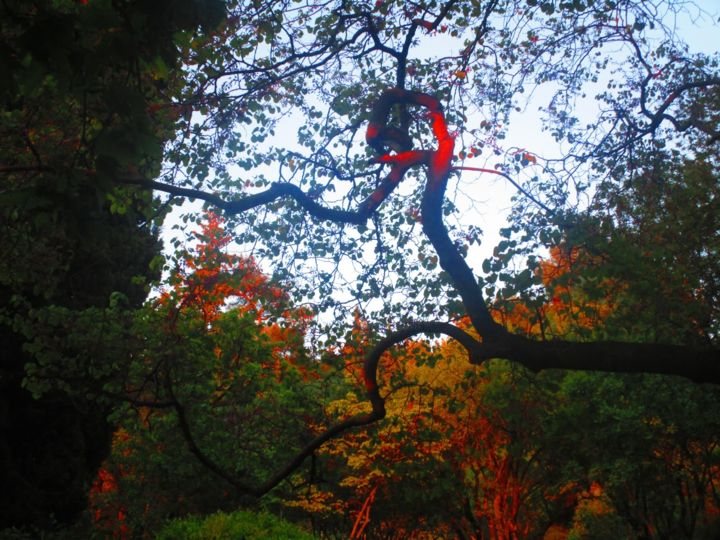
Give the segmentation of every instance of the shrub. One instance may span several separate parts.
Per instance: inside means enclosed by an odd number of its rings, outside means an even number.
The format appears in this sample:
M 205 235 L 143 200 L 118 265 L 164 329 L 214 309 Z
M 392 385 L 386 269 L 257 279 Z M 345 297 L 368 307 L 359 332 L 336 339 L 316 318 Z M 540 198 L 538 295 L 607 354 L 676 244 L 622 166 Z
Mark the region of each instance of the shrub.
M 237 511 L 229 514 L 220 512 L 207 516 L 193 516 L 169 521 L 155 540 L 256 540 L 272 538 L 281 538 L 289 540 L 312 540 L 313 536 L 299 527 L 268 513 L 255 513 L 247 511 Z

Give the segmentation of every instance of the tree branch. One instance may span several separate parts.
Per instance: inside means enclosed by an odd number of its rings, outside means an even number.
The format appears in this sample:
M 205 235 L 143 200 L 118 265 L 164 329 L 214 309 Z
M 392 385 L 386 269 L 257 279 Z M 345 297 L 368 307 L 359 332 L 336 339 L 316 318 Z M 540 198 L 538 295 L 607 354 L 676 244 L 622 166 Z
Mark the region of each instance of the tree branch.
M 508 335 L 502 340 L 491 343 L 482 343 L 473 355 L 472 362 L 478 363 L 491 358 L 504 358 L 519 363 L 534 372 L 550 369 L 575 370 L 621 373 L 652 373 L 685 377 L 695 382 L 720 384 L 720 349 L 697 349 L 687 346 L 657 343 L 641 343 L 610 341 L 587 342 L 555 341 L 535 341 L 518 335 Z
M 184 406 L 179 402 L 174 393 L 169 368 L 165 373 L 165 389 L 176 413 L 179 427 L 191 453 L 208 469 L 240 492 L 251 496 L 260 497 L 267 493 L 288 477 L 301 466 L 304 461 L 326 442 L 351 429 L 368 425 L 384 418 L 386 414 L 384 398 L 380 396 L 377 380 L 377 369 L 380 358 L 390 348 L 415 335 L 423 333 L 438 333 L 445 334 L 457 340 L 467 349 L 472 363 L 478 363 L 474 359 L 480 352 L 480 343 L 460 328 L 444 322 L 418 322 L 396 331 L 379 342 L 367 353 L 363 367 L 363 371 L 368 398 L 372 407 L 371 412 L 355 415 L 330 427 L 307 443 L 288 463 L 259 486 L 252 486 L 236 477 L 213 460 L 199 447 L 192 432 Z
M 720 350 L 697 350 L 675 345 L 611 342 L 534 341 L 524 337 L 511 334 L 493 319 L 472 270 L 450 238 L 442 219 L 442 207 L 453 155 L 454 140 L 448 131 L 441 105 L 437 99 L 426 94 L 394 88 L 384 92 L 374 105 L 366 136 L 369 145 L 382 153 L 387 146 L 396 149 L 396 154 L 382 154 L 374 161 L 391 166 L 391 171 L 372 194 L 354 211 L 331 209 L 318 204 L 296 186 L 288 183 L 276 183 L 263 192 L 232 201 L 204 192 L 137 178 L 121 179 L 124 183 L 135 184 L 177 195 L 205 200 L 228 213 L 239 213 L 284 197 L 292 198 L 313 217 L 338 222 L 358 224 L 364 222 L 402 179 L 407 169 L 418 164 L 427 166 L 427 179 L 421 206 L 423 230 L 437 252 L 441 266 L 450 276 L 461 297 L 473 326 L 483 338 L 480 342 L 458 327 L 443 322 L 418 322 L 391 333 L 375 345 L 366 355 L 363 366 L 363 378 L 372 411 L 350 417 L 332 426 L 312 439 L 286 465 L 256 488 L 235 477 L 204 453 L 195 440 L 183 406 L 174 395 L 168 367 L 166 374 L 166 391 L 177 415 L 180 428 L 190 450 L 208 469 L 243 493 L 259 497 L 270 491 L 290 475 L 325 442 L 351 429 L 368 425 L 386 417 L 385 399 L 380 393 L 377 372 L 381 356 L 392 347 L 413 336 L 422 333 L 442 333 L 459 341 L 468 352 L 470 364 L 480 364 L 489 358 L 506 358 L 536 372 L 548 369 L 566 369 L 630 373 L 655 373 L 684 376 L 699 382 L 720 383 Z M 428 111 L 437 144 L 436 150 L 412 150 L 412 143 L 402 129 L 386 126 L 390 110 L 395 104 L 420 106 Z
M 514 179 L 504 172 L 492 169 L 473 167 L 454 167 L 453 170 L 464 170 L 488 173 L 495 174 L 501 176 L 507 180 L 519 191 L 534 203 L 551 215 L 553 214 L 552 210 L 535 198 L 514 180 Z

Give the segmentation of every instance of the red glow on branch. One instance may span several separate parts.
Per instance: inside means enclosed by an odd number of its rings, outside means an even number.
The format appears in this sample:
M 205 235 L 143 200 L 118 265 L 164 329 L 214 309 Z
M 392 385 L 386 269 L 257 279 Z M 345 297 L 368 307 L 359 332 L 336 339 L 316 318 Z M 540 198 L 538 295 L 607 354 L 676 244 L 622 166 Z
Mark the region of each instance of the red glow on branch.
M 431 177 L 437 181 L 445 176 L 449 172 L 454 150 L 454 138 L 449 134 L 444 116 L 440 111 L 434 111 L 430 113 L 432 121 L 432 129 L 434 134 L 438 141 L 438 148 L 433 154 L 430 167 Z
M 438 140 L 440 142 L 446 138 L 450 137 L 445 121 L 444 116 L 441 112 L 433 111 L 429 114 L 432 120 L 432 126 L 433 132 L 435 136 Z
M 379 133 L 379 129 L 377 125 L 375 123 L 371 122 L 370 122 L 367 128 L 366 135 L 366 140 L 368 143 L 377 137 Z
M 453 170 L 465 170 L 478 172 L 489 173 L 503 176 L 505 175 L 501 172 L 494 169 L 481 168 L 475 167 L 467 167 L 463 166 L 461 167 L 453 167 Z
M 417 19 L 416 19 L 412 22 L 414 22 L 428 31 L 432 31 L 433 29 L 433 24 L 430 22 L 425 20 Z
M 440 112 L 441 108 L 440 103 L 434 97 L 424 94 L 420 94 L 415 98 L 415 102 L 419 105 L 424 107 L 428 109 L 431 113 Z
M 376 390 L 377 386 L 376 382 L 367 373 L 363 373 L 363 378 L 366 390 L 370 393 Z
M 419 160 L 417 159 L 422 157 L 422 151 L 410 150 L 412 151 L 401 152 L 394 154 L 386 154 L 377 158 L 377 162 L 382 163 L 396 163 L 408 166 L 413 163 Z

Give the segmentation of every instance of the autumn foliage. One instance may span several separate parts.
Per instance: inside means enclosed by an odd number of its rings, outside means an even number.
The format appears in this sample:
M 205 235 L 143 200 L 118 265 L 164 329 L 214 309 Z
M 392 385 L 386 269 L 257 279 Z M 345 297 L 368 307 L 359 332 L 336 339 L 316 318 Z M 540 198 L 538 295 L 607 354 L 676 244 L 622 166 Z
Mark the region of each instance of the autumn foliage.
M 466 352 L 454 341 L 409 341 L 381 358 L 378 381 L 386 396 L 387 418 L 377 430 L 350 434 L 325 446 L 318 460 L 338 484 L 310 485 L 284 504 L 308 513 L 331 528 L 341 523 L 353 538 L 414 538 L 459 537 L 504 540 L 534 537 L 573 538 L 591 534 L 625 537 L 637 530 L 649 530 L 652 538 L 689 530 L 712 530 L 717 527 L 715 487 L 717 480 L 715 437 L 689 431 L 678 437 L 684 423 L 682 413 L 658 415 L 643 397 L 615 400 L 633 387 L 640 397 L 658 390 L 656 380 L 585 374 L 565 377 L 553 373 L 539 379 L 504 362 L 494 361 L 477 368 L 467 364 Z M 589 285 L 571 278 L 573 268 L 598 263 L 580 250 L 557 246 L 538 267 L 547 300 L 534 310 L 517 300 L 495 313 L 509 327 L 540 339 L 602 331 L 627 286 L 611 279 Z M 362 360 L 367 348 L 367 325 L 357 314 L 353 330 L 340 353 L 349 390 L 326 407 L 331 416 L 351 416 L 368 406 L 362 399 Z M 668 505 L 649 514 L 632 490 L 648 494 L 663 487 Z M 633 442 L 640 432 L 656 442 L 646 448 Z M 604 426 L 623 409 L 627 412 L 619 425 Z M 708 411 L 720 405 L 715 396 L 706 395 Z M 628 467 L 628 477 L 618 477 L 615 471 Z M 628 443 L 634 449 L 631 457 L 623 456 Z M 598 448 L 606 446 L 606 457 L 598 457 Z M 687 384 L 682 391 L 694 393 L 697 389 Z M 669 489 L 669 482 L 677 482 L 678 490 Z
M 290 449 L 274 446 L 306 429 L 312 410 L 314 385 L 321 375 L 305 354 L 304 334 L 312 313 L 302 308 L 292 307 L 281 285 L 272 283 L 251 259 L 228 253 L 229 237 L 219 216 L 209 213 L 194 237 L 194 242 L 175 267 L 166 286 L 147 306 L 145 321 L 160 329 L 124 381 L 124 394 L 128 396 L 128 408 L 119 419 L 122 426 L 114 439 L 112 456 L 100 471 L 90 497 L 97 526 L 118 538 L 141 535 L 152 526 L 163 522 L 171 513 L 207 508 L 237 500 L 227 487 L 210 496 L 217 481 L 185 450 L 189 440 L 230 470 L 240 465 L 232 459 L 255 460 L 253 475 L 269 473 Z M 174 467 L 183 462 L 176 478 L 165 478 L 164 467 Z M 152 500 L 135 498 L 151 484 L 155 495 Z M 182 436 L 176 422 L 186 422 Z M 180 488 L 187 474 L 188 485 Z M 198 487 L 197 474 L 204 478 Z M 258 430 L 267 433 L 258 439 Z
M 719 458 L 714 450 L 715 438 L 684 430 L 682 418 L 646 408 L 647 396 L 615 403 L 630 387 L 641 396 L 660 391 L 648 381 L 593 375 L 535 377 L 505 362 L 494 361 L 478 366 L 468 365 L 466 352 L 456 340 L 409 340 L 381 355 L 377 382 L 386 400 L 387 418 L 377 429 L 355 431 L 331 441 L 314 454 L 310 466 L 299 470 L 284 489 L 275 491 L 277 510 L 322 534 L 358 539 L 455 537 L 517 540 L 539 535 L 549 538 L 572 538 L 598 530 L 621 537 L 640 527 L 660 536 L 684 530 L 709 530 L 717 523 Z M 259 437 L 265 452 L 276 449 L 277 439 L 295 431 L 303 437 L 323 431 L 332 421 L 367 412 L 363 360 L 369 351 L 371 330 L 358 312 L 344 343 L 326 353 L 321 370 L 304 353 L 304 333 L 312 314 L 292 306 L 283 289 L 265 276 L 250 259 L 228 253 L 231 243 L 219 217 L 209 213 L 165 288 L 147 308 L 159 318 L 166 344 L 180 332 L 198 332 L 208 353 L 194 366 L 207 380 L 199 394 L 197 383 L 176 374 L 172 383 L 189 411 L 213 429 L 194 423 L 196 441 L 214 456 L 238 456 L 237 466 L 247 467 L 254 459 L 260 471 L 274 469 L 277 457 L 260 461 L 248 436 Z M 231 487 L 198 466 L 179 438 L 171 412 L 148 405 L 129 408 L 115 437 L 112 456 L 99 473 L 91 493 L 92 517 L 98 530 L 116 539 L 146 536 L 170 515 L 242 503 Z M 580 250 L 557 246 L 537 269 L 547 299 L 533 308 L 516 299 L 493 313 L 508 327 L 539 339 L 598 331 L 607 323 L 626 286 L 613 279 L 591 284 L 571 278 L 579 266 L 598 263 Z M 680 487 L 662 494 L 671 506 L 647 508 L 637 502 L 633 490 L 652 492 L 672 482 Z M 655 443 L 635 448 L 627 460 L 622 450 L 597 457 L 597 447 L 620 448 L 645 430 Z M 223 338 L 244 320 L 250 327 L 241 347 L 228 348 Z M 313 409 L 306 400 L 321 383 L 324 405 Z M 180 481 L 169 483 L 162 470 L 179 466 Z M 265 439 L 261 431 L 274 423 L 286 427 Z M 711 395 L 703 396 L 708 412 L 720 406 Z M 606 428 L 603 417 L 614 418 L 623 409 L 625 417 Z M 156 491 L 152 500 L 137 495 L 150 486 Z M 183 476 L 199 487 L 189 492 L 182 482 Z M 146 390 L 144 400 L 167 398 Z M 231 440 L 214 434 L 217 428 L 232 434 Z M 615 469 L 627 467 L 627 477 L 617 477 Z M 237 352 L 250 347 L 254 358 Z M 457 323 L 470 332 L 467 319 Z M 696 392 L 690 384 L 682 391 Z

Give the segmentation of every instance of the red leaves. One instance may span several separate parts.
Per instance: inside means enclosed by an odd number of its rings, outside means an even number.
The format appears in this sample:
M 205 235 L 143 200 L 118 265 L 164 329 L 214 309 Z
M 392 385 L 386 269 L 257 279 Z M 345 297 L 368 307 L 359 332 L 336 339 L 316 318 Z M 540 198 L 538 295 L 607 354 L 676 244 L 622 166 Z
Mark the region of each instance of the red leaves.
M 200 311 L 205 322 L 209 323 L 219 317 L 227 301 L 231 297 L 237 299 L 237 309 L 242 313 L 253 312 L 259 321 L 265 319 L 265 309 L 280 309 L 286 298 L 285 294 L 281 289 L 270 284 L 267 277 L 263 274 L 252 259 L 226 253 L 226 248 L 233 238 L 224 230 L 222 218 L 210 211 L 199 232 L 194 233 L 199 242 L 195 248 L 185 255 L 175 278 L 175 283 L 172 291 L 163 291 L 158 301 L 159 306 L 174 302 L 177 310 L 188 309 L 196 309 Z
M 118 491 L 118 475 L 105 468 L 101 467 L 90 489 L 89 496 L 89 502 L 95 526 L 105 534 L 105 538 L 124 540 L 130 538 L 130 529 L 127 523 L 127 510 L 115 498 Z M 119 476 L 125 476 L 121 469 Z
M 430 22 L 423 19 L 414 19 L 413 22 L 419 26 L 423 27 L 425 30 L 430 31 L 434 30 L 434 24 Z

